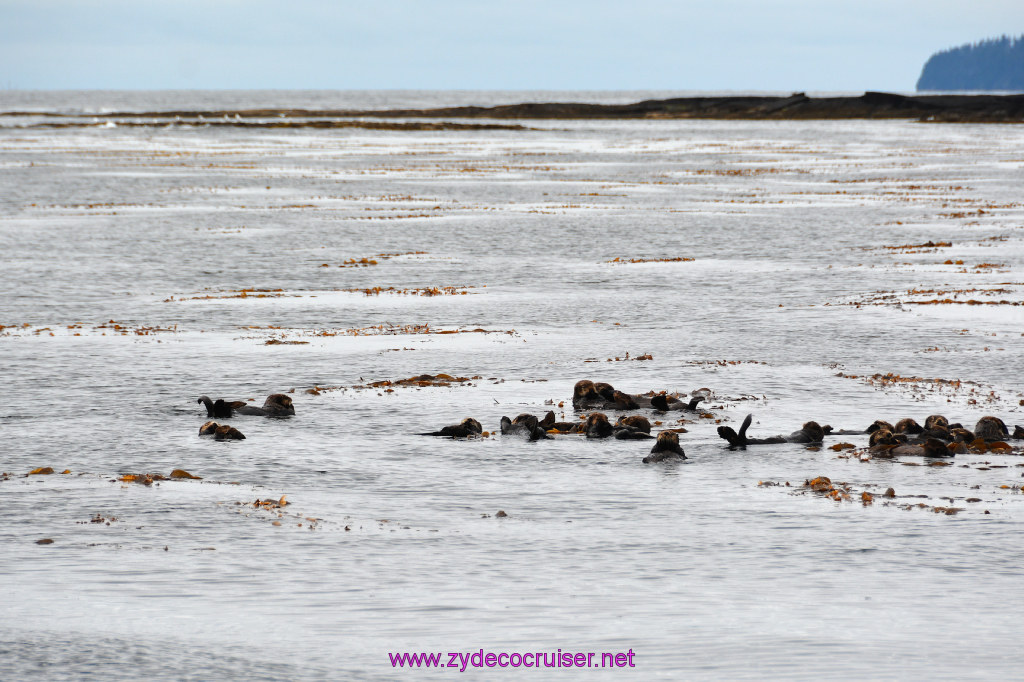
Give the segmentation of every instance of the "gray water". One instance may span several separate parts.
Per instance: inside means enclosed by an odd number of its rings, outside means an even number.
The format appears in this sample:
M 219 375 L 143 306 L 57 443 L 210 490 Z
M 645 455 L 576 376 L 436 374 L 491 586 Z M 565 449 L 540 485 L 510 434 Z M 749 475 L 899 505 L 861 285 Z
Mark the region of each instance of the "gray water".
M 6 520 L 0 531 L 0 679 L 391 679 L 393 652 L 542 652 L 635 652 L 635 668 L 574 670 L 504 669 L 504 676 L 699 679 L 986 679 L 1019 677 L 1023 659 L 1016 635 L 1022 589 L 1023 452 L 958 455 L 948 467 L 912 457 L 887 460 L 828 449 L 844 439 L 863 449 L 866 435 L 831 436 L 820 450 L 783 444 L 730 452 L 714 430 L 754 413 L 753 436 L 791 432 L 810 418 L 840 429 L 939 413 L 970 428 L 982 414 L 1024 425 L 1024 247 L 1024 133 L 1016 126 L 937 125 L 911 122 L 528 121 L 526 131 L 259 130 L 195 125 L 32 127 L 48 118 L 26 116 L 0 120 L 0 371 L 8 397 L 0 411 L 0 497 Z M 559 437 L 534 444 L 499 435 L 462 442 L 414 435 L 473 416 L 494 432 L 501 416 L 548 411 L 573 421 L 572 386 L 585 377 L 631 392 L 712 390 L 707 419 L 687 415 L 683 463 L 644 465 L 650 442 Z M 0 109 L 80 114 L 182 108 L 422 106 L 555 99 L 544 93 L 296 93 L 6 93 Z M 196 435 L 206 417 L 197 396 L 261 401 L 279 391 L 295 399 L 293 418 L 232 417 L 247 440 L 220 443 Z M 450 386 L 362 386 L 426 373 L 471 378 Z M 817 475 L 850 484 L 850 500 L 833 501 L 801 487 Z M 203 478 L 141 485 L 118 478 L 179 468 Z M 434 671 L 477 679 L 497 668 Z M 285 496 L 290 505 L 256 510 L 251 503 Z M 432 287 L 456 287 L 454 295 L 417 295 Z M 921 381 L 879 381 L 887 373 Z M 338 267 L 367 257 L 376 265 Z

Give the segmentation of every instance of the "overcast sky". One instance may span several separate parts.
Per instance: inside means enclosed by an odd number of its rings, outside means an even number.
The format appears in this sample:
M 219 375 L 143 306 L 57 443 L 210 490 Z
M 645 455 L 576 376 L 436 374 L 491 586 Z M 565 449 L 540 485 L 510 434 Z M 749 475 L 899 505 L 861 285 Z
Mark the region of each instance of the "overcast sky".
M 0 0 L 0 87 L 11 89 L 529 89 L 810 91 L 913 90 L 923 64 L 933 51 L 989 37 L 1024 34 L 1024 0 L 432 0 Z

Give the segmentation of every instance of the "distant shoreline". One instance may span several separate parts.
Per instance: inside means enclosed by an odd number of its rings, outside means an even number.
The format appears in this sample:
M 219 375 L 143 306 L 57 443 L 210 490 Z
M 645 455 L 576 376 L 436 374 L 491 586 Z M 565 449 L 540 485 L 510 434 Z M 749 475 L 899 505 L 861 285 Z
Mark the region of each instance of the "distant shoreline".
M 485 107 L 469 106 L 417 109 L 304 109 L 274 108 L 218 110 L 159 111 L 68 114 L 28 111 L 0 112 L 2 116 L 41 116 L 64 119 L 67 123 L 43 124 L 49 126 L 76 126 L 74 119 L 110 120 L 121 119 L 172 119 L 181 123 L 254 127 L 363 127 L 350 119 L 560 119 L 564 120 L 643 119 L 790 120 L 895 119 L 916 119 L 927 122 L 998 123 L 1024 123 L 1024 95 L 906 95 L 878 92 L 867 92 L 860 96 L 810 97 L 800 92 L 789 96 L 703 96 L 639 101 L 628 104 L 598 104 L 575 102 L 525 103 Z M 456 124 L 404 124 L 406 130 L 422 126 L 428 129 L 449 128 Z M 252 119 L 274 119 L 259 123 Z M 380 124 L 365 127 L 392 127 Z M 486 127 L 478 124 L 469 127 Z

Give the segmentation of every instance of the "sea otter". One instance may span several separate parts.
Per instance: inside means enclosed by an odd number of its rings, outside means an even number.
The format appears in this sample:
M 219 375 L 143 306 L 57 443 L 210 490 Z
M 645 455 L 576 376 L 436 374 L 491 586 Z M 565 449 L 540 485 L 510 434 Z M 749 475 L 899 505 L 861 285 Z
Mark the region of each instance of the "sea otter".
M 634 415 L 620 417 L 613 426 L 613 436 L 617 439 L 623 440 L 644 439 L 651 439 L 655 437 L 650 434 L 651 426 L 648 419 L 640 415 Z
M 213 435 L 218 427 L 220 426 L 217 422 L 213 421 L 207 421 L 200 427 L 199 432 L 199 436 L 206 435 Z
M 214 436 L 216 440 L 241 440 L 246 438 L 239 430 L 229 425 L 224 424 L 219 426 L 215 431 Z
M 822 442 L 824 435 L 823 429 L 817 422 L 811 421 L 804 423 L 801 429 L 792 433 L 788 436 L 779 436 L 757 439 L 747 438 L 746 432 L 752 422 L 752 413 L 745 418 L 738 433 L 728 426 L 719 426 L 718 431 L 720 437 L 728 441 L 731 447 L 738 447 L 745 448 L 746 445 L 763 444 L 800 443 L 809 444 Z
M 539 426 L 539 421 L 536 416 L 528 414 L 520 414 L 514 420 L 510 420 L 507 416 L 503 416 L 500 421 L 500 427 L 502 435 L 513 435 L 525 438 L 530 441 L 534 441 L 548 438 L 546 431 Z
M 875 420 L 866 430 L 867 434 L 881 429 L 885 429 L 891 432 L 895 432 L 895 427 L 890 423 L 884 420 Z
M 670 431 L 664 431 L 658 434 L 657 440 L 649 455 L 643 458 L 642 463 L 655 463 L 670 459 L 688 459 L 678 442 L 678 433 Z
M 212 402 L 208 396 L 202 396 L 196 401 L 206 406 L 208 417 L 217 418 L 230 418 L 234 414 L 262 416 L 290 416 L 295 414 L 294 406 L 290 397 L 283 394 L 271 394 L 266 400 L 262 407 L 252 406 L 243 401 L 225 401 L 221 399 Z
M 594 409 L 619 410 L 630 410 L 653 407 L 662 411 L 673 410 L 686 410 L 695 411 L 697 403 L 708 398 L 711 390 L 699 389 L 700 396 L 686 402 L 681 402 L 673 396 L 651 392 L 644 394 L 629 394 L 616 389 L 609 384 L 602 382 L 595 383 L 589 380 L 580 380 L 574 386 L 572 403 L 575 410 Z M 659 408 L 654 404 L 660 394 L 663 407 Z
M 948 429 L 949 425 L 948 421 L 943 415 L 931 415 L 925 419 L 924 430 L 929 430 L 935 427 L 943 427 Z
M 650 400 L 651 406 L 658 411 L 697 411 L 697 405 L 706 399 L 705 395 L 698 395 L 691 398 L 689 402 L 685 403 L 675 398 L 671 398 L 665 394 L 659 394 L 654 396 Z
M 913 418 L 905 418 L 898 421 L 895 426 L 893 433 L 900 434 L 904 433 L 911 434 L 920 434 L 924 430 Z
M 870 434 L 869 441 L 869 447 L 882 446 L 896 446 L 902 444 L 905 440 L 901 440 L 890 430 L 882 428 L 874 431 Z
M 572 402 L 575 409 L 584 409 L 590 405 L 603 402 L 603 398 L 596 389 L 594 382 L 587 380 L 580 380 L 574 386 Z
M 589 415 L 582 425 L 580 431 L 584 433 L 587 438 L 603 439 L 613 435 L 614 429 L 608 420 L 606 415 L 600 412 L 596 412 Z
M 934 438 L 930 438 L 921 443 L 900 443 L 896 445 L 881 443 L 872 446 L 869 450 L 875 457 L 888 458 L 899 456 L 921 456 L 929 458 L 942 458 L 955 456 L 955 451 L 948 448 L 945 442 Z
M 438 431 L 419 434 L 418 435 L 447 437 L 456 438 L 464 438 L 482 434 L 482 426 L 478 421 L 470 417 L 466 417 L 458 424 L 445 426 Z
M 622 416 L 618 418 L 615 424 L 615 428 L 629 428 L 640 431 L 644 433 L 650 434 L 651 426 L 650 421 L 645 417 L 641 415 L 632 415 L 630 416 Z
M 213 435 L 216 440 L 241 440 L 246 438 L 239 430 L 226 424 L 222 425 L 212 421 L 208 421 L 201 426 L 199 432 L 199 436 L 209 435 Z
M 983 416 L 977 423 L 974 430 L 974 435 L 987 441 L 1002 441 L 1008 438 L 1010 433 L 1005 423 L 999 418 L 992 416 Z
M 263 416 L 294 416 L 295 412 L 292 400 L 289 396 L 282 394 L 271 394 L 265 401 L 262 407 L 258 407 L 245 405 L 236 409 L 237 414 Z

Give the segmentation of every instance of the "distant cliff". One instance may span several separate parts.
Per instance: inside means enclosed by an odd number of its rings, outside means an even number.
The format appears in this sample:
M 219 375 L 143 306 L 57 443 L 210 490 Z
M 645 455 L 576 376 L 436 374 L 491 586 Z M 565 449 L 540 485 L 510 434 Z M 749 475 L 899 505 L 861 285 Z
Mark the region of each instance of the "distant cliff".
M 917 91 L 1024 91 L 1024 35 L 1014 38 L 1004 36 L 941 51 L 931 56 L 924 66 L 916 87 Z

